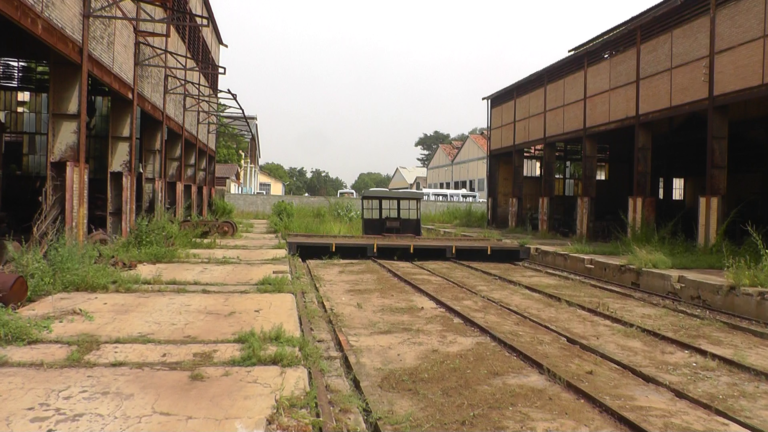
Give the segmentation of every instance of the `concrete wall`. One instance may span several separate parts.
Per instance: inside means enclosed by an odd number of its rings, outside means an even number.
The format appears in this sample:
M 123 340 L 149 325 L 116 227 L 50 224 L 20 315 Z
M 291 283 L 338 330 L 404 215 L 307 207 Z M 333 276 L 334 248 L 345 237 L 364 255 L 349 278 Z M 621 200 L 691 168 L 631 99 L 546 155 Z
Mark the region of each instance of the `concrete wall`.
M 273 204 L 280 201 L 284 201 L 293 203 L 297 205 L 322 206 L 327 206 L 334 202 L 350 202 L 357 206 L 360 206 L 360 200 L 351 198 L 321 197 L 287 196 L 242 195 L 232 194 L 226 194 L 225 198 L 227 202 L 234 204 L 237 210 L 244 211 L 264 213 L 270 213 Z M 471 205 L 476 210 L 486 210 L 486 203 L 435 202 L 422 202 L 422 213 L 434 213 L 439 212 L 451 207 Z

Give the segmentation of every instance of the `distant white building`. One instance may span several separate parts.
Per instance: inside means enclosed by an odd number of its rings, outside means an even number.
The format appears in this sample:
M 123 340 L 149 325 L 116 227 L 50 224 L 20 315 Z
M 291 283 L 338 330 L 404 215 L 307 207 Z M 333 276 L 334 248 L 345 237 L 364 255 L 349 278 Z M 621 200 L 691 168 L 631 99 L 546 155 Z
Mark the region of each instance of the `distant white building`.
M 487 187 L 486 162 L 488 151 L 488 142 L 485 134 L 471 134 L 464 143 L 442 144 L 435 153 L 428 167 L 427 184 L 429 189 L 449 189 L 458 190 L 465 189 L 470 192 L 477 192 L 480 199 L 487 199 Z
M 406 167 L 400 166 L 395 170 L 388 188 L 391 190 L 419 190 L 426 188 L 427 174 L 427 169 L 424 167 Z

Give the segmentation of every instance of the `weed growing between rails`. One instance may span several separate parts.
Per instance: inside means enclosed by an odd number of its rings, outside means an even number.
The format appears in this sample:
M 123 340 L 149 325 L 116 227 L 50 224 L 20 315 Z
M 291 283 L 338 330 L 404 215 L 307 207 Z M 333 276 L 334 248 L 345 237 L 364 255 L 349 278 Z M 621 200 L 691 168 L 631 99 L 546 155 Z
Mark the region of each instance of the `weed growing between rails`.
M 269 219 L 270 227 L 284 238 L 290 233 L 333 235 L 362 235 L 362 221 L 360 211 L 353 203 L 345 202 L 336 202 L 321 207 L 298 205 L 281 201 L 274 204 L 272 208 L 272 213 Z

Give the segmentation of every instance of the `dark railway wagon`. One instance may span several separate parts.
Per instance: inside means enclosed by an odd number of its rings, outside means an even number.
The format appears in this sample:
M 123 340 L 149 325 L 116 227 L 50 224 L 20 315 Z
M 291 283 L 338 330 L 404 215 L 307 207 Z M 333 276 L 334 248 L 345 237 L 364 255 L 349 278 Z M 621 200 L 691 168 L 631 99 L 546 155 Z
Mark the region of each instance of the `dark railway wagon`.
M 421 203 L 424 193 L 412 191 L 367 190 L 362 195 L 362 219 L 364 235 L 384 235 L 388 234 L 421 236 Z

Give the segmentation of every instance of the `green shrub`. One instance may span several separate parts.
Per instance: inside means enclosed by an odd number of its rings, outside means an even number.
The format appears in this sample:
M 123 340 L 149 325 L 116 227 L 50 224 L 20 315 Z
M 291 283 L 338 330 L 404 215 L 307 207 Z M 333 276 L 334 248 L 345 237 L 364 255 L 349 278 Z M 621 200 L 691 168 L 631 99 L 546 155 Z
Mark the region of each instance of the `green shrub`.
M 281 201 L 273 205 L 272 214 L 269 219 L 270 226 L 275 231 L 279 233 L 284 237 L 291 233 L 334 235 L 360 235 L 362 231 L 362 225 L 360 213 L 352 203 L 334 203 L 327 206 L 317 206 L 295 205 L 287 203 Z
M 132 229 L 128 237 L 124 239 L 118 239 L 111 245 L 101 248 L 103 253 L 111 257 L 113 256 L 125 261 L 150 262 L 154 263 L 172 261 L 183 257 L 185 249 L 200 248 L 202 243 L 196 240 L 200 233 L 195 230 L 182 230 L 177 222 L 167 215 L 160 215 L 154 218 L 143 217 L 136 220 L 135 228 Z
M 230 220 L 234 218 L 236 212 L 236 208 L 233 204 L 226 202 L 225 198 L 218 197 L 214 197 L 211 202 L 209 215 L 212 219 L 223 220 Z

